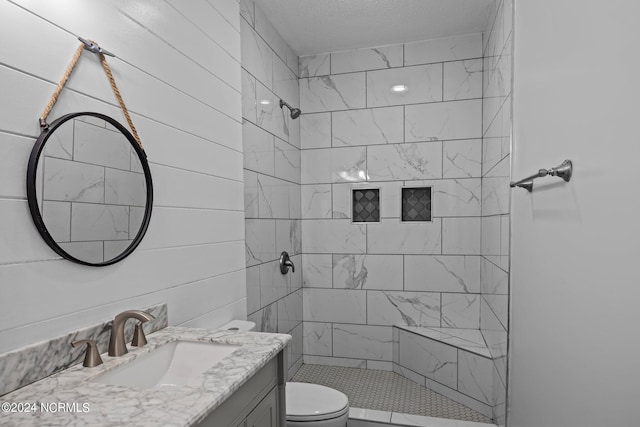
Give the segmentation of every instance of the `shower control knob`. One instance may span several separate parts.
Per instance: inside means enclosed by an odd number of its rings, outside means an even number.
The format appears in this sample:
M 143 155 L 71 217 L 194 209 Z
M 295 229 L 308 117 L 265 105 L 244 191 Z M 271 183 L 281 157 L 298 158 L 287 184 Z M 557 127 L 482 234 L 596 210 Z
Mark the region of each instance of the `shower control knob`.
M 289 254 L 285 251 L 283 251 L 280 256 L 279 264 L 280 266 L 280 270 L 283 275 L 287 273 L 290 267 L 293 274 L 295 271 L 295 267 L 293 263 L 290 259 Z

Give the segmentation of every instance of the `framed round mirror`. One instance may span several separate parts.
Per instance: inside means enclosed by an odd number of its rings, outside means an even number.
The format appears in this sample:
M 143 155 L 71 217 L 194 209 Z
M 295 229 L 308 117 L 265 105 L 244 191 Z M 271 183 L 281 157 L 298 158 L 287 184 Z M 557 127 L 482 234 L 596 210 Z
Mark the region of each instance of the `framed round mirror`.
M 145 152 L 126 128 L 109 116 L 92 112 L 70 113 L 54 121 L 41 133 L 32 150 L 27 168 L 27 197 L 32 218 L 39 232 L 47 244 L 59 255 L 73 262 L 93 266 L 104 266 L 116 263 L 131 254 L 140 243 L 149 225 L 153 200 L 153 191 L 151 175 Z

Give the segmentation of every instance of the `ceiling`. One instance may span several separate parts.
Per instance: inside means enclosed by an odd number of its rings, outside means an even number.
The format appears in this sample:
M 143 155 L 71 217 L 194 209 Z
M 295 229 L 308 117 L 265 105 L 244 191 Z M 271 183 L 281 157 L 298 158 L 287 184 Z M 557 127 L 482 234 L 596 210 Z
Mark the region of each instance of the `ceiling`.
M 299 55 L 305 55 L 421 40 L 483 31 L 487 23 L 494 0 L 255 0 L 256 5 L 262 10 L 294 51 Z

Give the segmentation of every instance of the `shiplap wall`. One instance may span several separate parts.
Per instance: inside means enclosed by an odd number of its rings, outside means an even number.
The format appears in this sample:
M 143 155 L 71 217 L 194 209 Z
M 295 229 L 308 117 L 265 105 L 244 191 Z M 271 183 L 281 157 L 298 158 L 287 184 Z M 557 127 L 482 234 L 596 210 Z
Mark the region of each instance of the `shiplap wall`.
M 237 0 L 149 1 L 116 0 L 107 2 L 95 0 L 69 0 L 62 2 L 25 1 L 15 2 L 1 0 L 0 5 L 0 241 L 0 353 L 50 338 L 111 317 L 122 310 L 145 307 L 162 302 L 168 303 L 170 324 L 213 327 L 233 318 L 245 318 L 246 311 L 239 8 Z M 43 241 L 32 222 L 26 201 L 25 178 L 28 157 L 38 133 L 37 119 L 78 46 L 77 35 L 92 39 L 119 57 L 108 60 L 141 137 L 151 165 L 155 194 L 154 209 L 149 230 L 140 247 L 129 257 L 116 265 L 100 268 L 80 266 L 59 258 Z M 74 111 L 97 111 L 125 122 L 97 57 L 85 51 L 52 113 L 52 119 Z

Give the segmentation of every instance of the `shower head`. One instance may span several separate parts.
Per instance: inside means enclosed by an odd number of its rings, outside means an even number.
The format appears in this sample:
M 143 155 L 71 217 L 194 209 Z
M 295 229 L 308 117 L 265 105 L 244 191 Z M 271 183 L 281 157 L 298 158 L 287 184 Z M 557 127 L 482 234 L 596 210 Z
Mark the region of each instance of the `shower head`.
M 293 108 L 291 111 L 291 118 L 294 119 L 298 118 L 301 114 L 301 110 L 298 108 Z
M 296 119 L 297 118 L 301 115 L 301 111 L 299 108 L 295 108 L 291 107 L 288 103 L 281 99 L 279 104 L 281 109 L 284 105 L 285 106 L 290 109 L 290 115 L 292 119 Z

